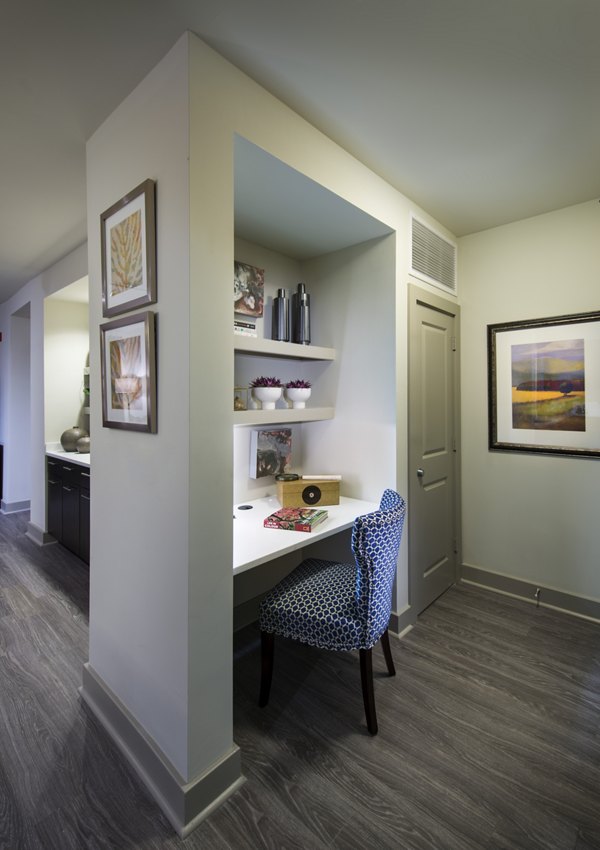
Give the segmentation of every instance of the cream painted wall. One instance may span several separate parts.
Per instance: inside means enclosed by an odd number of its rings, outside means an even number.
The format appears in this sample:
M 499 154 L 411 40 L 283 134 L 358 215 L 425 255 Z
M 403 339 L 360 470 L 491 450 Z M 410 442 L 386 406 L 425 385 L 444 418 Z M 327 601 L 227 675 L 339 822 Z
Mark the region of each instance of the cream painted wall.
M 264 318 L 257 320 L 257 333 L 270 339 L 272 300 L 280 286 L 290 292 L 302 278 L 301 263 L 277 252 L 236 237 L 234 244 L 235 260 L 265 269 L 265 299 Z M 252 427 L 235 427 L 233 431 L 234 458 L 233 475 L 233 503 L 254 499 L 274 493 L 274 479 L 253 479 L 249 477 L 250 442 Z M 291 375 L 288 370 L 299 368 L 286 361 L 271 359 L 265 362 L 264 358 L 243 355 L 236 358 L 234 368 L 234 385 L 239 386 L 248 386 L 249 382 L 261 374 L 275 375 L 285 382 Z M 289 426 L 292 430 L 292 465 L 295 470 L 302 467 L 302 427 L 298 425 Z
M 12 492 L 27 493 L 25 497 L 30 499 L 30 527 L 36 531 L 37 537 L 46 529 L 46 493 L 44 421 L 44 301 L 45 297 L 87 275 L 87 247 L 85 243 L 28 283 L 7 301 L 0 305 L 0 329 L 3 334 L 0 359 L 0 406 L 4 411 L 2 425 L 2 438 L 4 442 L 5 484 L 7 463 L 18 477 L 18 490 L 12 490 L 11 480 L 9 476 L 9 490 L 3 493 L 5 500 L 14 501 Z M 30 334 L 29 369 L 30 385 L 30 424 L 29 447 L 30 469 L 19 462 L 21 451 L 17 442 L 10 435 L 16 433 L 23 425 L 19 418 L 19 410 L 11 405 L 9 392 L 11 381 L 17 380 L 23 366 L 19 359 L 11 357 L 11 317 L 24 310 L 29 310 Z
M 407 284 L 410 279 L 410 215 L 412 211 L 450 238 L 454 238 L 425 213 L 368 169 L 196 38 L 190 36 L 192 93 L 191 134 L 198 141 L 191 164 L 191 201 L 193 239 L 191 249 L 192 324 L 204 328 L 204 340 L 192 337 L 192 363 L 201 364 L 208 349 L 213 359 L 218 350 L 220 366 L 226 376 L 232 356 L 227 350 L 231 318 L 229 303 L 224 304 L 224 315 L 218 316 L 213 303 L 210 326 L 206 324 L 204 302 L 200 299 L 194 309 L 194 291 L 201 293 L 201 280 L 221 281 L 228 288 L 234 256 L 231 234 L 233 219 L 232 165 L 233 161 L 233 138 L 236 133 L 395 230 L 395 360 L 396 366 L 389 398 L 395 405 L 395 456 L 390 463 L 396 467 L 389 477 L 400 492 L 407 493 Z M 398 612 L 409 613 L 407 554 L 407 537 L 405 533 L 398 575 L 396 606 Z M 192 435 L 202 431 L 195 424 L 194 400 L 192 403 Z M 201 501 L 202 494 L 199 486 L 192 495 L 192 501 Z M 198 394 L 197 423 L 204 421 Z M 202 538 L 198 535 L 191 548 L 200 547 Z M 221 550 L 219 557 L 225 563 L 229 555 Z
M 90 633 L 89 660 L 91 667 L 141 725 L 177 772 L 186 779 L 191 773 L 188 748 L 189 725 L 205 722 L 212 734 L 214 724 L 201 713 L 190 717 L 188 691 L 189 638 L 188 633 L 189 514 L 188 477 L 190 419 L 189 318 L 188 97 L 187 45 L 184 38 L 173 49 L 93 135 L 87 144 L 87 193 L 91 339 L 96 339 L 103 319 L 101 297 L 100 214 L 148 177 L 156 181 L 157 213 L 157 303 L 148 308 L 157 314 L 158 433 L 150 434 L 102 427 L 99 345 L 92 345 L 90 353 L 92 476 Z M 211 761 L 220 754 L 220 735 L 215 734 L 209 757 Z
M 599 461 L 592 459 L 488 451 L 486 326 L 491 323 L 579 313 L 598 309 L 598 269 L 600 265 L 600 211 L 597 200 L 463 238 L 459 243 L 459 278 L 462 319 L 462 409 L 463 561 L 467 564 L 581 596 L 600 599 L 600 572 L 597 565 L 600 548 L 600 525 L 597 519 L 597 504 L 600 481 Z
M 407 364 L 396 361 L 395 301 L 396 293 L 395 240 L 393 236 L 373 240 L 318 258 L 305 264 L 306 277 L 313 280 L 315 329 L 337 352 L 336 361 L 324 371 L 320 380 L 335 403 L 335 419 L 313 423 L 305 447 L 305 464 L 313 470 L 343 474 L 343 495 L 379 502 L 384 489 L 397 487 L 397 467 L 396 400 L 393 389 L 396 382 L 396 369 L 402 372 Z
M 7 444 L 9 450 L 4 460 L 4 472 L 5 480 L 3 492 L 2 507 L 10 512 L 13 507 L 30 500 L 31 492 L 31 472 L 32 468 L 30 451 L 31 439 L 31 332 L 30 305 L 28 304 L 10 317 L 10 333 L 6 341 L 10 349 L 10 360 L 11 366 L 7 388 L 9 419 L 7 431 Z
M 75 425 L 86 428 L 89 424 L 83 410 L 87 403 L 83 393 L 83 371 L 88 362 L 90 345 L 88 310 L 87 304 L 52 299 L 45 299 L 44 333 L 45 438 L 45 442 L 58 442 L 64 430 Z
M 91 334 L 101 322 L 99 220 L 102 211 L 148 176 L 157 180 L 158 303 L 153 308 L 158 316 L 158 434 L 146 435 L 101 428 L 98 352 L 91 347 L 92 430 L 94 434 L 90 639 L 90 665 L 184 780 L 201 776 L 232 749 L 232 559 L 231 510 L 233 473 L 232 430 L 232 392 L 234 369 L 231 322 L 232 304 L 234 135 L 241 135 L 394 229 L 397 238 L 383 249 L 394 270 L 386 279 L 391 339 L 384 366 L 390 385 L 385 395 L 384 429 L 395 416 L 395 441 L 391 424 L 385 438 L 389 453 L 385 482 L 406 493 L 406 286 L 409 276 L 409 217 L 414 205 L 195 37 L 186 34 L 88 142 L 88 215 Z M 400 605 L 407 604 L 406 541 L 398 580 Z M 363 293 L 363 309 L 370 307 Z

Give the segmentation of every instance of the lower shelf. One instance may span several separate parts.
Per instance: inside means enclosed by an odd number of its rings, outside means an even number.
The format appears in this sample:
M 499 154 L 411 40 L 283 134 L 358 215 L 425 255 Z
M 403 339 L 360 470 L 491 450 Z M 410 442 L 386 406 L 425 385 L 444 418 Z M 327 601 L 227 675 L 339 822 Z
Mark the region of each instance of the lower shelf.
M 233 412 L 233 421 L 235 426 L 264 425 L 328 420 L 334 418 L 335 409 L 331 407 L 313 407 L 315 408 L 293 409 L 255 410 L 237 411 Z

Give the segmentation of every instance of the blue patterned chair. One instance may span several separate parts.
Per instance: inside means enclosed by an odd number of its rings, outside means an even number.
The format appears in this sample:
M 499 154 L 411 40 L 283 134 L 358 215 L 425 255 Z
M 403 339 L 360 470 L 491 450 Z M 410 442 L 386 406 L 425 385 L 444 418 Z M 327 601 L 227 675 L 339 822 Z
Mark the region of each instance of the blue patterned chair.
M 372 648 L 380 639 L 389 675 L 396 675 L 389 642 L 388 627 L 391 612 L 392 594 L 406 509 L 405 499 L 389 489 L 384 492 L 378 511 L 355 518 L 352 534 L 352 549 L 356 563 L 341 563 L 316 559 L 307 559 L 265 595 L 260 607 L 261 650 L 262 658 L 259 706 L 264 707 L 268 702 L 272 678 L 275 634 L 323 649 L 342 651 L 359 650 L 362 690 L 368 730 L 374 736 L 378 731 L 373 688 Z

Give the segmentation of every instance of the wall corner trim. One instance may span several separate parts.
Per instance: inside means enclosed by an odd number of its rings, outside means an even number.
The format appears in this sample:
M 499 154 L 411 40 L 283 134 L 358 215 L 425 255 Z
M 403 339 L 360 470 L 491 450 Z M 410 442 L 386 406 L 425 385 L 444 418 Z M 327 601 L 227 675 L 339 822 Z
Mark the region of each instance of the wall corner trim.
M 3 499 L 0 503 L 0 511 L 4 514 L 9 514 L 26 511 L 30 510 L 30 500 L 26 500 L 13 502 L 8 502 Z
M 179 835 L 184 838 L 189 834 L 214 810 L 242 785 L 245 780 L 241 773 L 241 754 L 239 748 L 235 745 L 203 773 L 187 783 L 88 662 L 83 666 L 82 683 L 79 692 L 85 704 L 100 722 L 143 782 Z
M 27 525 L 26 536 L 40 547 L 56 543 L 56 539 L 48 532 L 42 529 L 34 523 L 30 521 Z
M 560 611 L 575 616 L 600 622 L 600 601 L 595 599 L 572 594 L 517 578 L 488 570 L 480 567 L 463 563 L 461 567 L 461 580 L 467 583 L 477 585 L 493 591 L 518 598 L 530 603 Z
M 397 637 L 401 637 L 412 628 L 416 621 L 416 616 L 413 611 L 412 606 L 408 605 L 399 612 L 392 611 L 389 626 L 389 631 Z

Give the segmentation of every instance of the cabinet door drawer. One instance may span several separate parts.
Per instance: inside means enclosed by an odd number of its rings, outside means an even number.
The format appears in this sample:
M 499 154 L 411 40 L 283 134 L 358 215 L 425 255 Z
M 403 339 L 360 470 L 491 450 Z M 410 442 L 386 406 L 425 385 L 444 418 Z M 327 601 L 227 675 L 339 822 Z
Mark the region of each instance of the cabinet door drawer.
M 80 491 L 78 487 L 63 482 L 62 487 L 62 538 L 60 542 L 67 548 L 71 550 L 74 554 L 79 555 L 79 520 L 80 498 Z
M 79 484 L 81 489 L 87 491 L 89 494 L 90 487 L 90 483 L 91 475 L 90 470 L 82 467 L 80 471 L 80 477 Z
M 62 480 L 62 470 L 63 464 L 58 460 L 54 460 L 47 457 L 47 475 L 49 481 L 57 482 Z
M 63 483 L 71 484 L 75 486 L 80 486 L 80 481 L 81 467 L 76 464 L 71 464 L 62 462 L 62 479 Z

